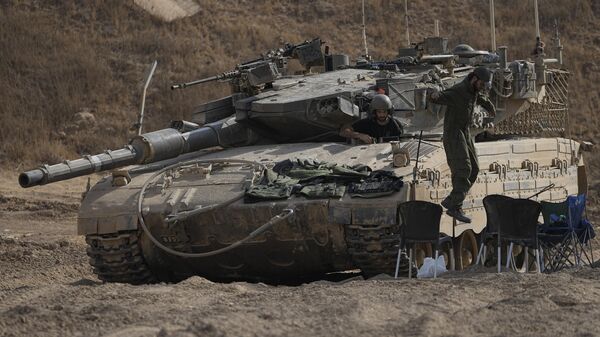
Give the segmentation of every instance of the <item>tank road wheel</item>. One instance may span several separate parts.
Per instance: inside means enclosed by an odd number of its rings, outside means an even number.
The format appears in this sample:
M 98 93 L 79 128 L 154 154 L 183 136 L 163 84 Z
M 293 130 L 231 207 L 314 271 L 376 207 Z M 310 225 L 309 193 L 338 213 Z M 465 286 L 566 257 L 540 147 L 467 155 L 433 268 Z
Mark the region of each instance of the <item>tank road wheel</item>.
M 477 257 L 478 251 L 478 246 L 476 238 L 474 232 L 471 230 L 465 230 L 459 237 L 454 239 L 455 259 L 456 259 L 455 266 L 456 270 L 464 270 L 475 262 Z
M 515 245 L 513 249 L 514 260 L 517 271 L 522 272 L 528 271 L 531 272 L 537 272 L 537 265 L 535 257 L 535 253 L 534 249 L 530 248 L 526 248 L 519 245 Z M 525 250 L 528 249 L 528 265 L 526 270 L 525 262 Z M 540 263 L 545 265 L 549 262 L 545 259 L 545 256 L 540 256 Z
M 414 251 L 417 268 L 419 268 L 423 265 L 425 257 L 433 257 L 433 249 L 431 244 L 427 243 L 416 243 L 415 246 Z
M 138 231 L 127 231 L 118 233 L 86 235 L 86 241 L 88 245 L 87 254 L 90 257 L 89 262 L 99 279 L 108 282 L 114 282 L 136 284 L 150 283 L 155 280 L 145 261 L 138 241 Z
M 485 260 L 483 265 L 486 267 L 496 267 L 497 265 L 497 240 L 488 240 L 486 243 L 486 250 L 485 248 L 486 255 Z M 505 259 L 505 253 L 506 253 L 505 249 L 501 249 L 501 263 L 504 263 Z
M 438 248 L 439 250 L 439 254 L 440 256 L 444 256 L 444 260 L 446 265 L 446 270 L 451 270 L 455 269 L 455 256 L 453 250 L 452 243 L 450 242 L 445 242 Z

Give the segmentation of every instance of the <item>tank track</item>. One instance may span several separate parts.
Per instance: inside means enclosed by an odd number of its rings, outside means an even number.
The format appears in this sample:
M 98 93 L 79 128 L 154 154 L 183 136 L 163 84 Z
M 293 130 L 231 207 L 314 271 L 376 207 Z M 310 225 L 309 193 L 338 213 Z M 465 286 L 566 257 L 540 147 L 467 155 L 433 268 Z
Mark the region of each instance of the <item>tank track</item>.
M 138 231 L 127 231 L 125 232 L 97 235 L 86 235 L 86 241 L 88 245 L 87 254 L 89 257 L 89 262 L 98 278 L 103 281 L 110 282 L 137 284 L 152 283 L 155 279 L 147 265 L 142 255 L 142 251 L 138 242 Z
M 395 271 L 399 240 L 400 237 L 397 225 L 348 225 L 346 232 L 345 237 L 349 252 L 354 263 L 362 271 L 364 275 L 368 277 L 384 273 L 390 275 L 394 275 Z M 405 276 L 408 275 L 408 260 L 406 256 L 401 258 L 399 275 Z

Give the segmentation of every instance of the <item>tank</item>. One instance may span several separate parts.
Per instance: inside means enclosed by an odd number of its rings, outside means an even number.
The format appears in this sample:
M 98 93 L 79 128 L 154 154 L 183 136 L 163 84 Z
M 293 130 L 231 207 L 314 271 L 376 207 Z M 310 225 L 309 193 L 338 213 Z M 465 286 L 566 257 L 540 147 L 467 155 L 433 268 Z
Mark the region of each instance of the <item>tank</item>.
M 477 51 L 465 44 L 450 52 L 446 38 L 433 37 L 399 50 L 398 58 L 390 61 L 363 60 L 351 65 L 348 56 L 330 54 L 319 38 L 265 52 L 260 58 L 237 65 L 234 70 L 205 79 L 174 85 L 173 90 L 212 81 L 228 81 L 231 85 L 231 95 L 197 106 L 190 121 L 174 121 L 167 128 L 137 135 L 124 148 L 52 165 L 46 165 L 21 173 L 18 180 L 23 188 L 46 184 L 96 172 L 107 172 L 103 178 L 85 191 L 78 215 L 78 233 L 86 237 L 91 266 L 101 280 L 136 284 L 158 281 L 177 281 L 196 274 L 217 281 L 247 280 L 280 283 L 319 278 L 332 273 L 358 270 L 368 276 L 381 273 L 394 274 L 401 224 L 398 205 L 411 199 L 440 203 L 453 187 L 441 139 L 445 107 L 428 101 L 429 89 L 442 90 L 462 81 L 476 66 L 486 66 L 494 73 L 490 97 L 498 111 L 493 119 L 484 109 L 475 109 L 473 124 L 481 171 L 464 204 L 465 213 L 473 219 L 471 224 L 459 223 L 443 214 L 440 231 L 454 242 L 440 248 L 449 266 L 459 270 L 472 265 L 478 253 L 477 237 L 487 224 L 482 199 L 489 193 L 551 201 L 563 200 L 568 194 L 585 193 L 587 182 L 582 153 L 588 146 L 563 136 L 568 115 L 568 71 L 561 67 L 562 59 L 548 59 L 539 47 L 531 60 L 508 60 L 505 46 L 494 52 Z M 356 144 L 339 137 L 340 128 L 368 115 L 370 99 L 379 92 L 385 92 L 395 105 L 393 115 L 402 125 L 405 133 L 396 139 L 382 139 L 376 144 Z M 288 62 L 298 62 L 304 69 L 300 74 L 290 74 Z M 417 259 L 432 253 L 430 245 L 417 247 Z M 383 172 L 381 180 L 369 180 L 375 172 Z M 294 177 L 293 171 L 311 175 Z

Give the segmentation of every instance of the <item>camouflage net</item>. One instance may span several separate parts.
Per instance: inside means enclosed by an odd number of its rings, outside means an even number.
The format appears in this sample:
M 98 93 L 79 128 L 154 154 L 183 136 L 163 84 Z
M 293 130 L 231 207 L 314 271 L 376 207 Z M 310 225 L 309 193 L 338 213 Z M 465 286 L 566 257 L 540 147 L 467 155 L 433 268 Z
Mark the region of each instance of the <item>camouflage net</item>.
M 493 133 L 500 134 L 508 134 L 531 135 L 553 133 L 564 134 L 568 124 L 568 84 L 569 72 L 563 70 L 553 69 L 547 72 L 549 81 L 546 85 L 546 94 L 542 101 L 537 103 L 531 103 L 531 106 L 525 111 L 510 117 L 501 122 L 497 123 Z

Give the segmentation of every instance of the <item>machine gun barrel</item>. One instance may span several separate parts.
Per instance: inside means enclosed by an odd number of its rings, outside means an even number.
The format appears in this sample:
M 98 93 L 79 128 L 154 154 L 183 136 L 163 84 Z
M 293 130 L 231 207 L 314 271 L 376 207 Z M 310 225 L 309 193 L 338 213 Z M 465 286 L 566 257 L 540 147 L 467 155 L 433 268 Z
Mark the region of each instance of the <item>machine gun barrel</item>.
M 171 88 L 172 90 L 179 89 L 183 89 L 187 87 L 196 85 L 213 81 L 216 81 L 220 78 L 217 76 L 214 76 L 202 79 L 183 83 L 172 85 Z
M 223 80 L 230 79 L 238 75 L 240 71 L 234 70 L 232 71 L 224 72 L 224 73 L 209 77 L 193 81 L 177 84 L 171 86 L 172 91 L 173 90 L 178 89 L 182 89 L 204 83 Z
M 222 120 L 188 132 L 181 132 L 172 128 L 163 129 L 139 135 L 132 139 L 130 143 L 123 148 L 94 155 L 88 155 L 81 158 L 53 165 L 43 165 L 35 169 L 21 173 L 18 179 L 21 187 L 31 187 L 69 179 L 89 174 L 113 169 L 135 164 L 146 164 L 177 157 L 182 154 L 216 146 L 230 146 L 248 141 L 248 131 L 245 126 L 231 121 L 226 122 Z

